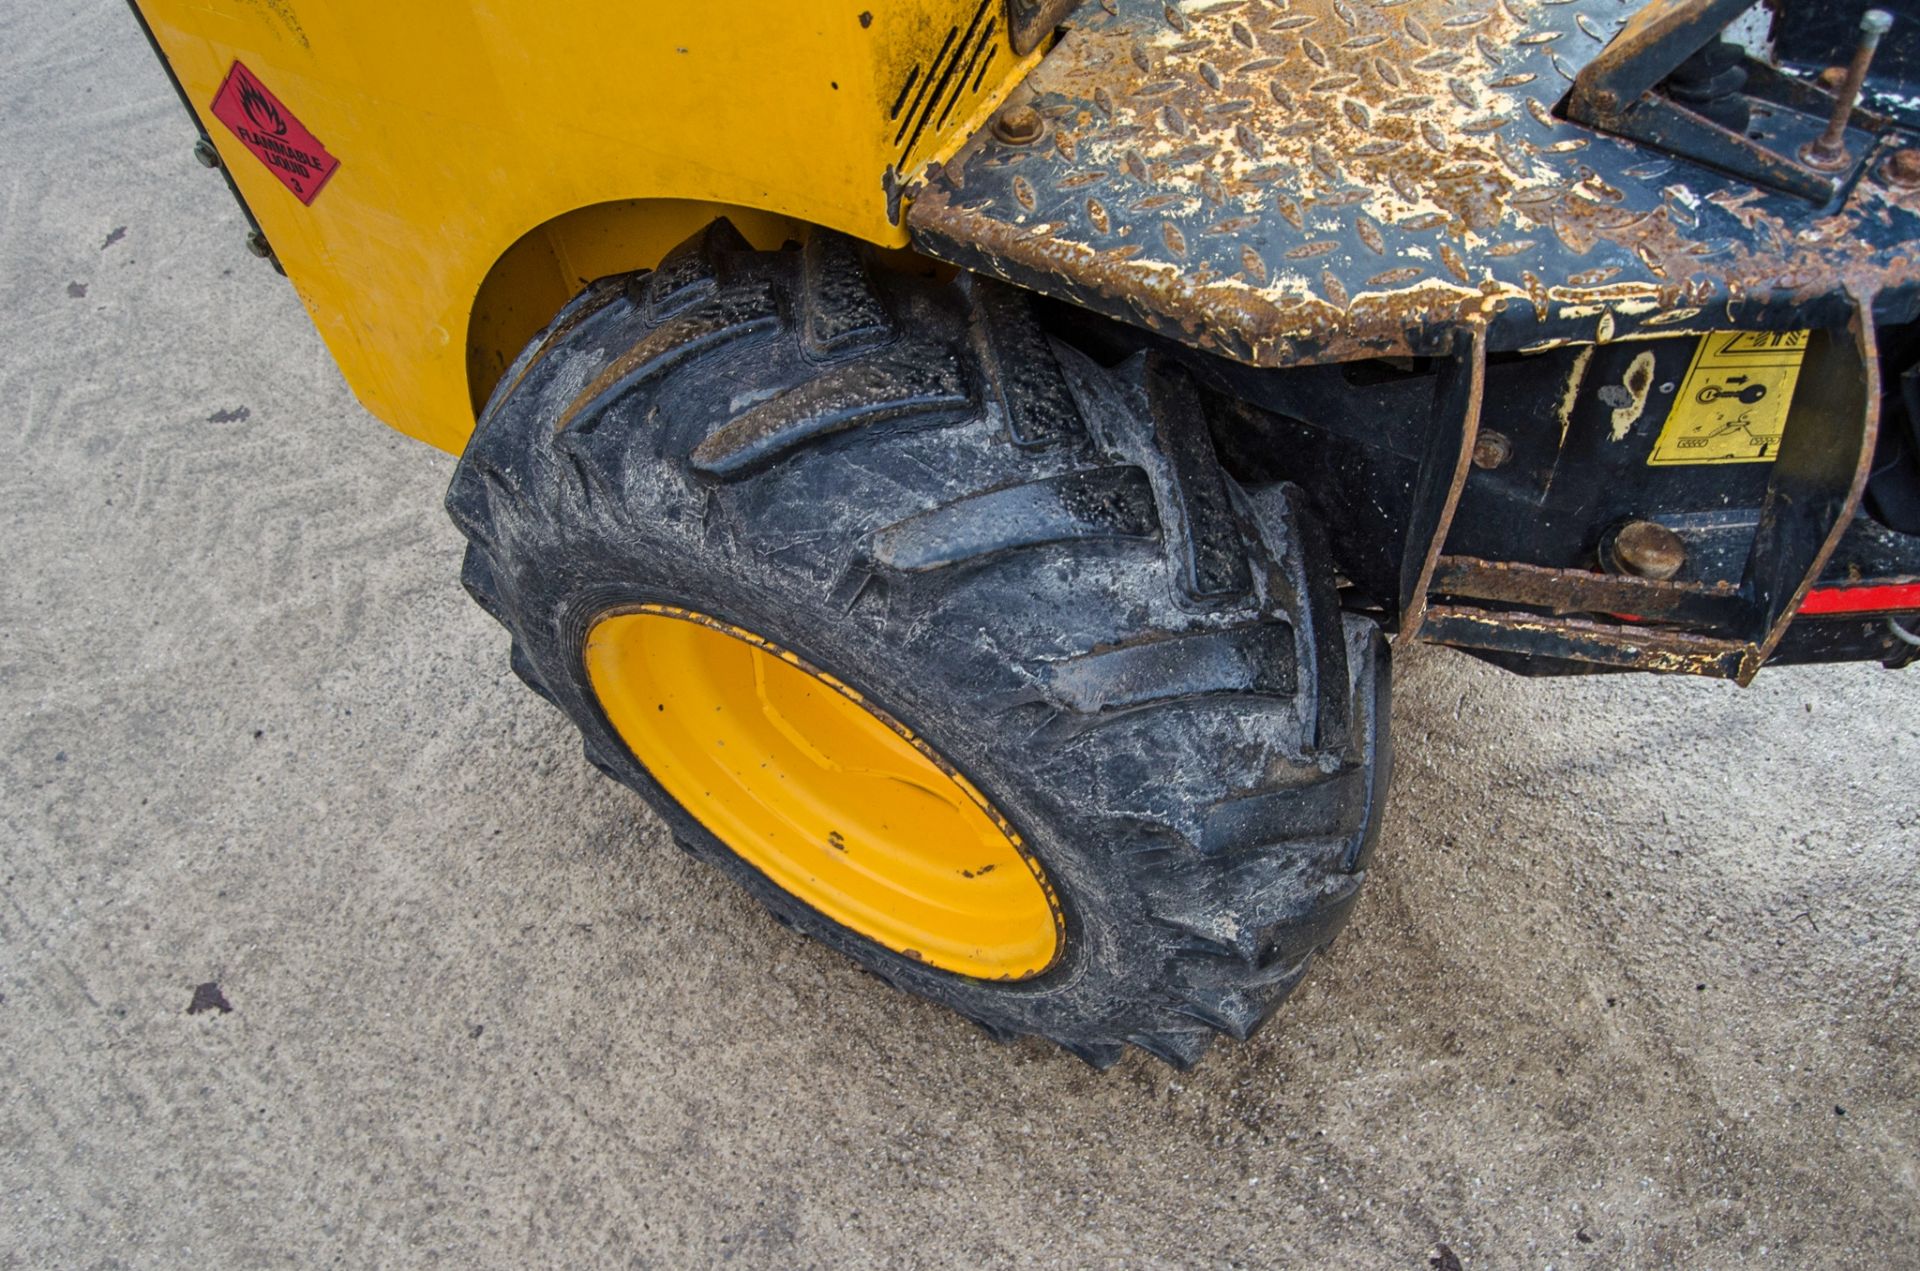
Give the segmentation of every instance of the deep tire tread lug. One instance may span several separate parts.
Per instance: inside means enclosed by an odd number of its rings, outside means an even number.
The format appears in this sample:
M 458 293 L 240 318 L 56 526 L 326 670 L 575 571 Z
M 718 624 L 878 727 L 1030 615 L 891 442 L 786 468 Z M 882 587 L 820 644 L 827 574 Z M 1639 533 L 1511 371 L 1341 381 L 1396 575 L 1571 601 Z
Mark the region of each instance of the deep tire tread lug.
M 1137 355 L 1122 368 L 1132 409 L 1117 414 L 1110 422 L 1106 440 L 1149 474 L 1178 587 L 1189 602 L 1202 607 L 1220 606 L 1244 597 L 1253 589 L 1246 544 L 1206 423 L 1201 395 L 1185 368 L 1156 352 Z
M 509 658 L 510 669 L 525 685 L 551 704 L 559 705 L 554 693 L 548 688 L 520 643 L 516 640 L 511 646 Z
M 1033 313 L 1031 300 L 1025 292 L 983 278 L 971 279 L 974 318 L 972 327 L 983 373 L 1006 420 L 1009 435 L 1014 444 L 1033 451 L 1059 445 L 1085 436 L 1081 415 L 1058 364 L 1051 341 Z
M 776 334 L 781 325 L 771 287 L 763 283 L 748 282 L 718 293 L 699 305 L 684 309 L 657 326 L 613 360 L 559 413 L 554 431 L 590 431 L 613 399 L 635 392 L 689 362 L 731 344 L 761 340 Z
M 503 621 L 503 608 L 491 560 L 480 546 L 470 542 L 465 550 L 461 573 L 462 586 L 481 609 L 497 621 Z
M 696 445 L 690 458 L 695 469 L 707 475 L 731 478 L 745 476 L 806 445 L 840 433 L 880 424 L 949 423 L 963 419 L 972 411 L 973 397 L 957 358 L 949 348 L 897 346 L 885 352 L 824 368 L 816 377 L 744 410 Z
M 1299 683 L 1293 629 L 1284 622 L 1272 620 L 1229 627 L 1150 637 L 1049 664 L 1043 681 L 1049 701 L 1085 715 L 1152 705 L 1190 704 L 1220 697 L 1273 699 L 1290 707 Z
M 895 325 L 868 268 L 862 248 L 852 238 L 836 231 L 817 229 L 809 237 L 802 251 L 802 343 L 808 355 L 817 360 L 829 360 L 883 345 L 895 337 Z
M 1071 541 L 1106 540 L 1158 541 L 1159 533 L 1151 489 L 1143 472 L 1131 464 L 1082 470 L 966 496 L 888 526 L 872 535 L 871 556 L 876 564 L 894 571 L 921 572 L 965 563 L 1017 549 Z
M 656 323 L 717 290 L 726 275 L 728 258 L 735 254 L 751 252 L 751 246 L 727 218 L 722 217 L 710 223 L 705 229 L 670 252 L 655 269 L 637 283 L 646 314 Z
M 1199 1061 L 1211 1044 L 1214 1032 L 1197 1030 L 1187 1031 L 1168 1029 L 1131 1034 L 1127 1039 L 1130 1043 L 1158 1059 L 1181 1071 L 1188 1071 Z
M 1293 962 L 1284 964 L 1279 974 L 1258 985 L 1241 983 L 1224 985 L 1194 983 L 1182 986 L 1175 994 L 1174 1009 L 1240 1042 L 1248 1041 L 1269 1021 L 1307 972 L 1312 959 L 1310 954 Z

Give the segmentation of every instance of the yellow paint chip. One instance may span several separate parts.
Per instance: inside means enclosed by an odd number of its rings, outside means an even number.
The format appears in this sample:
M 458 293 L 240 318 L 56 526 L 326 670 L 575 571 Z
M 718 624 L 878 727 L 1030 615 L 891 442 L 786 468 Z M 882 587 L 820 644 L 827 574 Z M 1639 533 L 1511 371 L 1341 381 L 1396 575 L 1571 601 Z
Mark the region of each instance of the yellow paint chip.
M 1648 461 L 1650 465 L 1680 465 L 1771 462 L 1775 459 L 1807 344 L 1808 331 L 1772 332 L 1713 332 L 1702 338 Z
M 1578 351 L 1566 383 L 1562 398 L 1557 409 L 1556 416 L 1560 424 L 1560 446 L 1564 448 L 1574 408 L 1578 401 L 1588 365 L 1593 355 L 1594 346 L 1588 345 Z
M 1624 440 L 1643 414 L 1653 385 L 1655 358 L 1651 349 L 1638 354 L 1631 363 L 1623 384 L 1629 400 L 1612 410 L 1610 438 L 1617 442 Z

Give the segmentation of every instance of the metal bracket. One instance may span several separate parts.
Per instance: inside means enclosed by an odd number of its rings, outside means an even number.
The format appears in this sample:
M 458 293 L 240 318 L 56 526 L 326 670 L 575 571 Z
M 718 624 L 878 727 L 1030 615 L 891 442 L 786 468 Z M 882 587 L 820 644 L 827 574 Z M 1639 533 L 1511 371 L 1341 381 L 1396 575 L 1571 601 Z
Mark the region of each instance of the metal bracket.
M 1854 295 L 1847 327 L 1812 332 L 1740 585 L 1668 582 L 1443 554 L 1466 471 L 1460 460 L 1445 462 L 1455 445 L 1470 458 L 1481 393 L 1474 383 L 1471 340 L 1462 341 L 1453 366 L 1443 369 L 1437 394 L 1442 408 L 1455 401 L 1452 417 L 1442 414 L 1415 503 L 1405 557 L 1401 636 L 1467 647 L 1633 668 L 1688 672 L 1749 682 L 1774 652 L 1857 512 L 1870 472 L 1879 423 L 1880 375 L 1870 296 Z
M 1749 181 L 1824 204 L 1835 198 L 1838 180 L 1710 120 L 1653 90 L 1751 5 L 1751 0 L 1654 0 L 1632 17 L 1610 44 L 1579 72 L 1565 106 L 1566 117 L 1597 129 L 1634 139 Z M 1823 120 L 1835 114 L 1840 101 L 1834 95 L 1791 78 L 1750 57 L 1740 63 L 1747 73 L 1746 96 Z M 1844 124 L 1881 132 L 1887 121 L 1850 106 Z M 1838 175 L 1843 177 L 1860 156 L 1851 156 Z
M 1022 56 L 1033 51 L 1065 18 L 1081 0 L 1006 0 L 1009 40 L 1015 53 Z
M 1853 314 L 1846 330 L 1812 332 L 1759 521 L 1742 588 L 1757 608 L 1756 649 L 1740 678 L 1744 684 L 1774 651 L 1855 514 L 1869 478 L 1878 432 L 1881 398 L 1881 376 L 1870 296 L 1855 296 Z
M 1435 386 L 1434 427 L 1413 496 L 1402 561 L 1399 639 L 1409 640 L 1419 636 L 1425 619 L 1429 592 L 1470 470 L 1484 403 L 1487 349 L 1484 329 L 1471 325 L 1455 332 L 1451 354 L 1438 370 Z

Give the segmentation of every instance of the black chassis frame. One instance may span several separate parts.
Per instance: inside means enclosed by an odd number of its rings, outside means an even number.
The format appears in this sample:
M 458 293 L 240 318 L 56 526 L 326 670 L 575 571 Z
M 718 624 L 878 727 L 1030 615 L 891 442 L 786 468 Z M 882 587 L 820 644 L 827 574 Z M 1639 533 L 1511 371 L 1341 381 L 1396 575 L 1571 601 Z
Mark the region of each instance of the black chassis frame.
M 1085 109 L 1083 80 L 1040 85 L 1033 101 L 1062 136 L 1027 153 L 987 141 L 948 164 L 910 223 L 922 249 L 1061 297 L 1051 313 L 1066 336 L 1110 358 L 1147 345 L 1185 362 L 1208 391 L 1215 446 L 1242 481 L 1292 481 L 1308 491 L 1331 532 L 1349 606 L 1375 614 L 1401 637 L 1455 645 L 1518 671 L 1549 674 L 1641 669 L 1751 680 L 1763 664 L 1857 660 L 1904 666 L 1920 657 L 1920 325 L 1920 279 L 1911 214 L 1862 219 L 1851 241 L 1865 281 L 1852 281 L 1845 249 L 1806 271 L 1824 284 L 1755 289 L 1739 305 L 1714 295 L 1728 329 L 1812 332 L 1778 453 L 1772 463 L 1660 466 L 1648 463 L 1697 343 L 1646 330 L 1603 341 L 1550 339 L 1545 310 L 1515 304 L 1480 326 L 1410 310 L 1404 330 L 1294 350 L 1295 365 L 1263 365 L 1259 344 L 1242 344 L 1200 300 L 1176 323 L 1116 261 L 1076 278 L 1070 250 L 1026 235 L 1029 220 L 1051 225 L 1056 241 L 1094 241 L 1074 204 L 1115 184 L 1104 170 L 1085 170 L 1088 139 L 1104 128 L 1164 127 L 1171 99 L 1188 112 L 1237 109 L 1225 71 L 1203 63 L 1190 91 L 1170 65 L 1152 64 L 1143 105 Z M 1815 75 L 1851 55 L 1858 15 L 1790 2 L 1776 27 L 1780 67 L 1744 60 L 1756 123 L 1748 135 L 1706 126 L 1663 96 L 1662 80 L 1745 5 L 1728 0 L 1654 0 L 1624 31 L 1651 30 L 1649 39 L 1619 38 L 1584 71 L 1557 111 L 1619 141 L 1582 153 L 1624 189 L 1630 176 L 1690 164 L 1697 188 L 1752 189 L 1784 224 L 1811 224 L 1847 205 L 1858 182 L 1890 180 L 1890 155 L 1920 138 L 1920 2 L 1890 0 L 1899 15 L 1849 124 L 1850 171 L 1829 183 L 1790 159 L 1834 106 Z M 1642 577 L 1602 562 L 1608 537 L 1631 521 L 1653 521 L 1679 536 L 1686 563 L 1673 578 Z M 1204 202 L 1169 245 L 1197 253 L 1222 212 Z M 1505 257 L 1490 267 L 1569 273 L 1585 259 Z M 1623 392 L 1646 403 L 1626 436 L 1617 435 L 1614 404 Z M 1153 19 L 1111 6 L 1088 29 Z M 1653 353 L 1651 384 L 1629 384 L 1636 362 Z M 1726 220 L 1705 261 L 1742 232 Z M 1289 241 L 1277 219 L 1249 232 Z
M 1839 603 L 1920 583 L 1920 325 L 1880 328 L 1878 356 L 1848 330 L 1816 330 L 1779 458 L 1774 464 L 1651 466 L 1648 461 L 1694 350 L 1695 340 L 1637 342 L 1486 356 L 1470 345 L 1444 358 L 1265 371 L 1211 358 L 1188 358 L 1210 391 L 1216 446 L 1240 480 L 1289 480 L 1307 490 L 1330 532 L 1351 605 L 1373 612 L 1400 635 L 1459 646 L 1509 668 L 1537 675 L 1637 669 L 1689 672 L 1749 681 L 1762 664 L 1873 660 L 1895 668 L 1916 661 L 1920 607 L 1800 614 L 1809 592 Z M 1686 549 L 1678 576 L 1659 581 L 1609 571 L 1603 561 L 1606 538 L 1635 520 L 1673 530 Z M 1642 354 L 1654 358 L 1648 407 L 1623 439 L 1614 437 L 1614 411 Z M 1877 414 L 1879 445 L 1864 448 Z

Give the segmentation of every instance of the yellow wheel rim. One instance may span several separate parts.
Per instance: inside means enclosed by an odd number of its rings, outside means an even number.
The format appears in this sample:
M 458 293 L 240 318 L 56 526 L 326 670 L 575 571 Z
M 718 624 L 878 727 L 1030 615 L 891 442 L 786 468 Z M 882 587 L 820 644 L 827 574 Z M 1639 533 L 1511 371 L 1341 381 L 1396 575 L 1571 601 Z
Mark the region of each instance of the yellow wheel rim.
M 863 700 L 857 691 L 760 636 L 698 613 L 667 606 L 645 606 L 603 616 L 589 632 L 584 663 L 602 708 L 635 757 L 673 798 L 733 850 L 783 889 L 837 922 L 897 952 L 947 971 L 976 978 L 1016 980 L 1035 976 L 1053 964 L 1061 944 L 1061 910 L 1043 871 L 1008 823 L 975 788 L 906 727 Z

